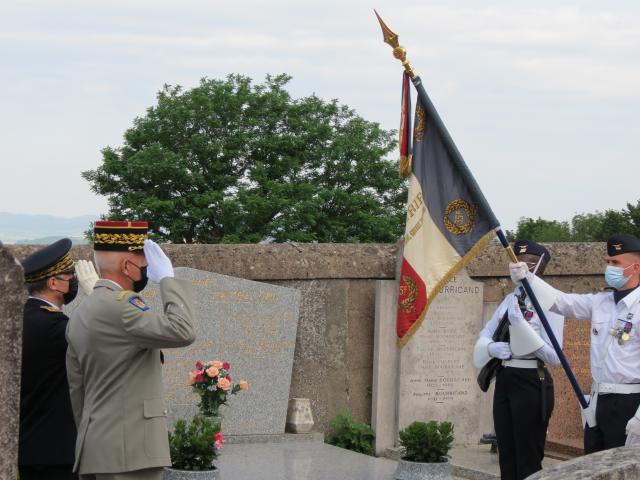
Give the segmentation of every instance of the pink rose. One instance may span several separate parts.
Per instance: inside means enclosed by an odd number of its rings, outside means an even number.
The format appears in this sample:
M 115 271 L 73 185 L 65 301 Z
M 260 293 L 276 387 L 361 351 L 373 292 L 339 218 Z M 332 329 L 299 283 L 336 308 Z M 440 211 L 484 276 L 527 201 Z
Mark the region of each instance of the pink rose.
M 187 385 L 193 385 L 196 381 L 197 372 L 189 372 L 188 376 Z
M 223 363 L 221 361 L 217 360 L 216 360 L 211 363 L 212 366 L 219 369 L 223 367 Z
M 227 378 L 231 383 L 232 379 L 231 375 L 227 374 L 228 375 L 224 378 Z
M 203 383 L 204 381 L 204 375 L 201 373 L 197 373 L 195 377 L 195 382 L 198 383 Z
M 220 448 L 224 445 L 224 437 L 222 433 L 223 432 L 219 432 L 214 435 L 214 442 L 215 448 L 219 449 Z
M 224 362 L 222 368 L 226 370 L 229 370 L 230 368 L 230 364 L 228 362 Z
M 201 362 L 199 361 L 197 361 L 195 365 L 196 370 L 202 370 L 203 368 L 203 366 Z
M 219 369 L 212 366 L 207 369 L 206 372 L 207 375 L 212 378 L 217 376 L 219 373 Z
M 218 387 L 225 391 L 228 391 L 230 387 L 231 383 L 227 378 L 219 378 L 217 384 Z
M 247 381 L 243 379 L 241 379 L 238 383 L 239 386 L 241 390 L 248 390 L 249 386 Z

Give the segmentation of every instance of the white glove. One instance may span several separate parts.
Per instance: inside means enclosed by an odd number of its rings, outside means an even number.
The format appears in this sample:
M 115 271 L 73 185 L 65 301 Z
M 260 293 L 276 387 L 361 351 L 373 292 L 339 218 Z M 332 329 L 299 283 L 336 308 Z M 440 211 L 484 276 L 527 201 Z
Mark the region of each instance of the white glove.
M 626 426 L 625 432 L 627 436 L 625 446 L 636 446 L 640 445 L 640 419 L 634 415 L 628 422 Z
M 151 240 L 148 239 L 144 241 L 144 253 L 148 264 L 147 273 L 148 278 L 153 282 L 158 283 L 164 278 L 174 276 L 173 267 L 171 261 L 162 250 L 158 244 Z
M 488 351 L 490 356 L 496 358 L 504 360 L 511 358 L 512 352 L 509 343 L 503 342 L 493 342 L 488 345 Z
M 509 305 L 508 310 L 508 318 L 511 325 L 514 325 L 522 321 L 525 321 L 525 319 L 520 308 L 517 297 L 516 295 L 512 295 L 512 299 Z
M 80 288 L 85 295 L 89 295 L 93 290 L 95 284 L 99 279 L 98 275 L 92 262 L 84 260 L 75 261 L 75 271 Z
M 522 279 L 526 278 L 530 280 L 533 278 L 533 274 L 529 270 L 527 264 L 524 262 L 519 262 L 515 263 L 509 263 L 509 271 L 512 282 L 517 285 L 520 285 Z

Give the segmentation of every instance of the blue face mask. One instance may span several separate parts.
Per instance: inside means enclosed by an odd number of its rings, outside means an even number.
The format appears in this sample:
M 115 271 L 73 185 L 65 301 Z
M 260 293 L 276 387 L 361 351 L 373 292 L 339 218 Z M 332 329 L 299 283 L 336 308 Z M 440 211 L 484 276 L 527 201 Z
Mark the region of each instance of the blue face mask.
M 605 272 L 605 279 L 608 285 L 617 290 L 624 286 L 628 281 L 630 277 L 625 277 L 624 272 L 626 268 L 624 269 L 620 267 L 607 266 Z

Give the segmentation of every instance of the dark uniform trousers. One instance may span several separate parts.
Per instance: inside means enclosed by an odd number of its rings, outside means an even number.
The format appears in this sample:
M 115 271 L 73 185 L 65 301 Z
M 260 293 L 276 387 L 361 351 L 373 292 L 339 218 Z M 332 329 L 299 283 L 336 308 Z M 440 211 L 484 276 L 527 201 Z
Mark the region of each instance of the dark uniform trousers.
M 624 446 L 626 439 L 626 435 L 625 431 L 627 422 L 634 416 L 640 404 L 640 393 L 626 394 L 615 394 L 602 394 L 598 396 L 596 411 L 596 426 L 591 428 L 586 428 L 584 438 L 584 448 L 585 454 L 588 454 L 607 449 Z
M 499 462 L 502 480 L 521 480 L 542 469 L 541 463 L 544 456 L 544 448 L 549 420 L 554 406 L 554 397 L 553 380 L 548 371 L 544 368 L 545 380 L 541 382 L 537 368 L 500 367 L 496 376 L 496 380 L 493 405 L 494 426 L 498 443 Z
M 20 465 L 19 470 L 20 480 L 65 480 L 76 479 L 78 478 L 77 474 L 72 472 L 73 465 L 48 465 L 44 466 L 32 465 Z
M 76 435 L 76 429 L 71 404 L 65 364 L 67 344 L 65 334 L 68 318 L 59 310 L 51 309 L 47 303 L 39 299 L 29 298 L 25 304 L 23 329 L 20 410 L 20 422 L 18 460 L 20 480 L 73 480 L 79 477 L 72 472 Z

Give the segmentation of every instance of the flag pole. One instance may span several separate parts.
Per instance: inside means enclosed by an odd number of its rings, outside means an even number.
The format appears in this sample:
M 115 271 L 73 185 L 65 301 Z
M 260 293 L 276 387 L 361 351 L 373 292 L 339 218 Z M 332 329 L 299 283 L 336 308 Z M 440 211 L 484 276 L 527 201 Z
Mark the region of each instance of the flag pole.
M 383 34 L 384 42 L 392 46 L 394 57 L 401 61 L 406 72 L 411 79 L 417 91 L 420 102 L 436 125 L 451 156 L 452 160 L 456 166 L 459 174 L 465 178 L 471 194 L 475 202 L 483 207 L 489 215 L 494 226 L 499 224 L 485 197 L 463 159 L 425 90 L 421 80 L 407 59 L 407 53 L 405 48 L 399 45 L 398 34 L 392 31 L 386 24 L 374 8 L 375 14 L 380 24 Z M 577 397 L 582 407 L 587 408 L 588 404 L 580 387 L 559 344 L 542 308 L 535 295 L 527 279 L 522 279 L 522 285 L 532 304 L 547 334 Z M 497 226 L 495 232 L 501 244 L 507 252 L 512 262 L 518 261 L 501 228 Z

